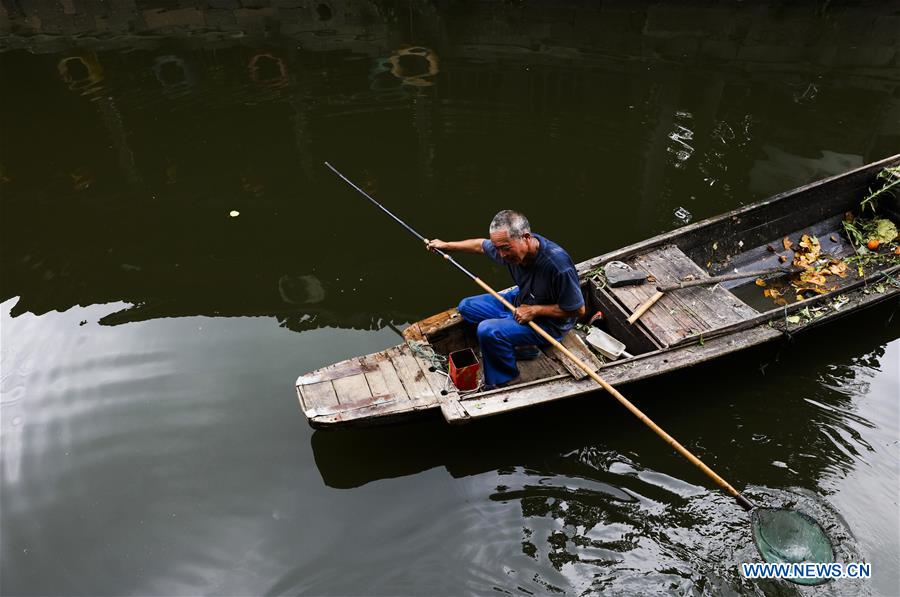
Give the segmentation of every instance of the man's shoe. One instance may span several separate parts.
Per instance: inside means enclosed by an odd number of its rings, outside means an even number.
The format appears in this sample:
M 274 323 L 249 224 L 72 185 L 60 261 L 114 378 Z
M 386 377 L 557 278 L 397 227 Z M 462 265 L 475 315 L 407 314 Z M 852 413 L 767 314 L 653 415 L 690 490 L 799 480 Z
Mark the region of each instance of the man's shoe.
M 517 361 L 527 361 L 536 359 L 541 353 L 540 349 L 535 345 L 515 346 L 515 357 Z
M 511 386 L 521 383 L 521 376 L 518 376 L 508 381 L 500 384 L 492 385 L 494 384 L 484 384 L 481 389 L 482 392 L 492 391 L 493 390 L 505 388 Z

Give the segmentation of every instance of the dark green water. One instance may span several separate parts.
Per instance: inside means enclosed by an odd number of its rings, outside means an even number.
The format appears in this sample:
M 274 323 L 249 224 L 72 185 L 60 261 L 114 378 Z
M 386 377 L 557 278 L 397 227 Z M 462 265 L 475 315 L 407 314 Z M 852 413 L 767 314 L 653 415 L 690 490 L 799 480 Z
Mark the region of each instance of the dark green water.
M 432 419 L 402 427 L 345 433 L 312 432 L 298 408 L 292 382 L 301 372 L 399 342 L 392 329 L 457 303 L 475 288 L 329 174 L 321 162 L 330 160 L 426 235 L 448 239 L 484 235 L 491 216 L 502 207 L 525 210 L 535 230 L 563 244 L 578 261 L 682 225 L 680 207 L 695 221 L 900 151 L 900 9 L 889 3 L 535 3 L 327 2 L 273 1 L 47 3 L 19 0 L 0 11 L 0 299 L 2 303 L 1 593 L 5 595 L 520 594 L 797 594 L 793 584 L 743 580 L 737 567 L 755 558 L 744 514 L 618 406 L 600 394 L 460 428 Z M 873 563 L 871 581 L 833 581 L 815 593 L 900 595 L 900 319 L 895 301 L 816 333 L 627 391 L 648 414 L 736 486 L 757 497 L 790 495 L 816 509 L 840 541 L 839 555 Z M 503 272 L 472 256 L 460 260 L 493 284 L 506 284 Z

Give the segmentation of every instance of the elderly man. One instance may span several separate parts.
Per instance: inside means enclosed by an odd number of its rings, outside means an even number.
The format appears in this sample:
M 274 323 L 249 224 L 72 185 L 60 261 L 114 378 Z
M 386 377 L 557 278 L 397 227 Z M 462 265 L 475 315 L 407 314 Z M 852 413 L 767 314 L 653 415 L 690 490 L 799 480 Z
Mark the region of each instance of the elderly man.
M 490 239 L 473 239 L 451 242 L 434 239 L 426 243 L 429 250 L 456 251 L 487 254 L 494 261 L 506 265 L 517 286 L 501 295 L 517 308 L 513 314 L 489 293 L 463 299 L 457 308 L 466 321 L 476 324 L 484 365 L 485 389 L 515 384 L 519 376 L 516 360 L 537 357 L 537 347 L 547 345 L 546 341 L 526 324 L 532 321 L 558 340 L 572 328 L 577 318 L 585 314 L 585 306 L 573 260 L 559 245 L 539 235 L 531 233 L 529 222 L 522 213 L 504 209 L 494 217 L 489 228 Z

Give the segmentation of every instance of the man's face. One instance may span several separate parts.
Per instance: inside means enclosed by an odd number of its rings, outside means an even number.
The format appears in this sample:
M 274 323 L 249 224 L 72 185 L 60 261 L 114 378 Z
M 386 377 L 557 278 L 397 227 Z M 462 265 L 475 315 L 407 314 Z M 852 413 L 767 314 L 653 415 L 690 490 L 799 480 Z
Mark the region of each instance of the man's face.
M 532 236 L 528 233 L 524 233 L 521 238 L 516 239 L 510 238 L 508 230 L 503 229 L 489 233 L 491 242 L 503 260 L 513 264 L 522 264 L 528 252 L 528 239 Z

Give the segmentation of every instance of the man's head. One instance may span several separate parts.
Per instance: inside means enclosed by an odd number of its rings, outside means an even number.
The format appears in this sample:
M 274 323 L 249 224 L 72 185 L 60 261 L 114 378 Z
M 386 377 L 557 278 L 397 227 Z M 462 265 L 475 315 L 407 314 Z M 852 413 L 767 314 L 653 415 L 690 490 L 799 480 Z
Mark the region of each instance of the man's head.
M 532 237 L 528 220 L 522 213 L 511 210 L 504 210 L 497 213 L 491 222 L 489 229 L 491 241 L 502 259 L 511 263 L 522 264 L 532 250 Z

